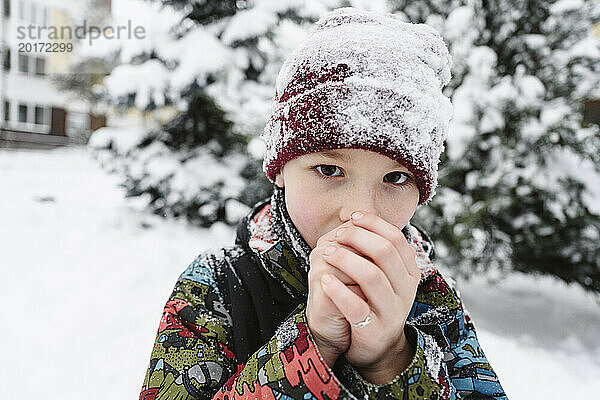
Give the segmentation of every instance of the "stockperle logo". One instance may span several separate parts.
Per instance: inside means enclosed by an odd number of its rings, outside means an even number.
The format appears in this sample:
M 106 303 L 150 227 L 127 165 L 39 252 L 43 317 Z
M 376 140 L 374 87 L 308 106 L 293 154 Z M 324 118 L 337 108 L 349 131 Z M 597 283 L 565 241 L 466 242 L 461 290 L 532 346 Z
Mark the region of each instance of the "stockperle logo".
M 89 26 L 85 19 L 82 25 L 72 26 L 57 26 L 21 25 L 17 26 L 17 39 L 28 41 L 72 41 L 75 39 L 86 39 L 90 45 L 96 40 L 102 38 L 110 40 L 113 39 L 146 39 L 146 31 L 144 27 L 139 25 L 133 26 L 131 20 L 128 20 L 126 25 L 121 25 L 113 26 L 109 25 L 101 27 L 94 25 Z

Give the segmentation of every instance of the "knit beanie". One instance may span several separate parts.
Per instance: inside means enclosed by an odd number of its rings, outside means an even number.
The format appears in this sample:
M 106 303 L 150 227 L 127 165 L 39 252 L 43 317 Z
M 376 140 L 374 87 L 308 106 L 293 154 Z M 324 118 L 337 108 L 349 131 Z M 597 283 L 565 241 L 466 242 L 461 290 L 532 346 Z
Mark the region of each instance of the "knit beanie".
M 263 169 L 271 182 L 286 162 L 304 154 L 334 149 L 351 148 L 374 151 L 402 163 L 414 176 L 419 189 L 419 205 L 427 203 L 435 193 L 440 156 L 443 151 L 453 108 L 450 101 L 441 91 L 450 80 L 452 60 L 444 41 L 437 31 L 428 25 L 402 22 L 395 14 L 365 11 L 347 7 L 331 11 L 318 21 L 306 41 L 289 56 L 282 66 L 276 81 L 271 114 L 260 137 L 266 144 Z

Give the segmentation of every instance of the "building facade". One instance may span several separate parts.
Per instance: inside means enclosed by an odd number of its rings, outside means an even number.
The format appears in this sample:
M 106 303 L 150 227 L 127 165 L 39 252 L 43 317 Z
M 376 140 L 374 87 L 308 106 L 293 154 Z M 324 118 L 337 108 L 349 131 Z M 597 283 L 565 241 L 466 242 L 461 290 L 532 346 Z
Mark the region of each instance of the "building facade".
M 0 37 L 1 61 L 0 74 L 0 147 L 23 147 L 44 148 L 84 142 L 90 131 L 105 125 L 105 117 L 91 114 L 89 105 L 80 100 L 76 100 L 72 94 L 60 91 L 52 81 L 53 76 L 69 73 L 69 62 L 73 49 L 73 42 L 68 52 L 70 39 L 51 37 L 50 28 L 64 32 L 73 27 L 89 5 L 88 0 L 71 0 L 67 2 L 55 0 L 2 0 L 1 16 L 2 22 Z

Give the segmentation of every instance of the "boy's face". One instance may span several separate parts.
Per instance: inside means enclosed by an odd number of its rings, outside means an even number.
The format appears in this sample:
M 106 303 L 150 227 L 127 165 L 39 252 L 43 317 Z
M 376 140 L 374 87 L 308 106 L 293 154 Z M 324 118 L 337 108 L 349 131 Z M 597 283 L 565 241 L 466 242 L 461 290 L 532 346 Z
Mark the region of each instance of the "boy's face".
M 276 177 L 276 185 L 285 188 L 286 207 L 294 224 L 311 249 L 316 247 L 317 241 L 321 236 L 349 220 L 353 211 L 361 210 L 373 213 L 401 229 L 405 226 L 414 214 L 419 200 L 419 191 L 412 175 L 403 165 L 379 153 L 360 149 L 337 149 L 324 152 L 306 154 L 293 159 L 286 163 Z

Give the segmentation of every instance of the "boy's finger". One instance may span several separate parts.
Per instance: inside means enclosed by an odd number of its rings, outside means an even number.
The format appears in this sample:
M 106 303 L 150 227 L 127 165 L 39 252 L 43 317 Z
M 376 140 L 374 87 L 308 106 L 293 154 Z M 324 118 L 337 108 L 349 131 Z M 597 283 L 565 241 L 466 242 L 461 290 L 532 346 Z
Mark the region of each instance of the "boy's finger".
M 347 287 L 365 301 L 367 301 L 368 300 L 366 296 L 360 288 L 361 287 L 357 284 L 346 284 L 346 288 Z
M 416 250 L 409 242 L 400 228 L 388 222 L 382 218 L 372 213 L 361 211 L 362 216 L 356 219 L 354 212 L 351 220 L 355 226 L 359 226 L 383 237 L 390 241 L 395 247 L 402 258 L 409 274 L 416 277 L 420 277 L 420 271 L 415 262 Z
M 352 225 L 352 221 L 348 220 L 331 230 L 324 234 L 320 237 L 317 240 L 316 247 L 320 247 L 321 245 L 325 244 L 328 244 L 324 242 L 330 242 L 335 241 L 335 234 L 338 229 L 344 226 Z
M 313 252 L 317 252 L 313 255 L 321 259 L 319 263 L 309 269 L 309 276 L 314 275 L 314 279 L 319 280 L 322 275 L 326 273 L 330 273 L 336 275 L 336 277 L 346 285 L 355 284 L 357 283 L 346 274 L 342 271 L 332 266 L 327 263 L 324 257 L 324 250 L 327 246 L 326 244 L 314 249 Z M 338 244 L 339 247 L 344 247 L 351 251 L 356 252 L 356 251 L 347 246 L 342 245 Z
M 348 230 L 344 231 L 337 239 L 340 244 L 350 246 L 358 251 L 362 257 L 374 264 L 382 270 L 396 294 L 401 294 L 405 287 L 405 281 L 409 276 L 408 269 L 404 264 L 404 260 L 398 253 L 396 247 L 392 245 L 390 241 L 375 233 L 361 227 L 356 226 Z
M 336 268 L 340 270 L 360 285 L 361 290 L 366 296 L 370 305 L 374 308 L 375 311 L 381 312 L 390 306 L 389 300 L 396 294 L 393 287 L 382 269 L 376 265 L 366 260 L 365 258 L 338 248 L 325 260 Z
M 321 252 L 332 243 L 340 246 L 359 255 L 365 256 L 355 249 L 350 246 L 347 246 L 338 242 L 335 236 L 338 229 L 345 225 L 351 225 L 352 223 L 351 221 L 347 221 L 347 222 L 343 224 L 331 231 L 325 234 L 318 239 L 316 247 L 312 250 Z
M 353 291 L 332 275 L 324 275 L 321 281 L 322 286 L 325 293 L 337 307 L 339 311 L 343 314 L 347 321 L 351 323 L 356 323 L 365 319 L 371 311 L 369 305 Z

